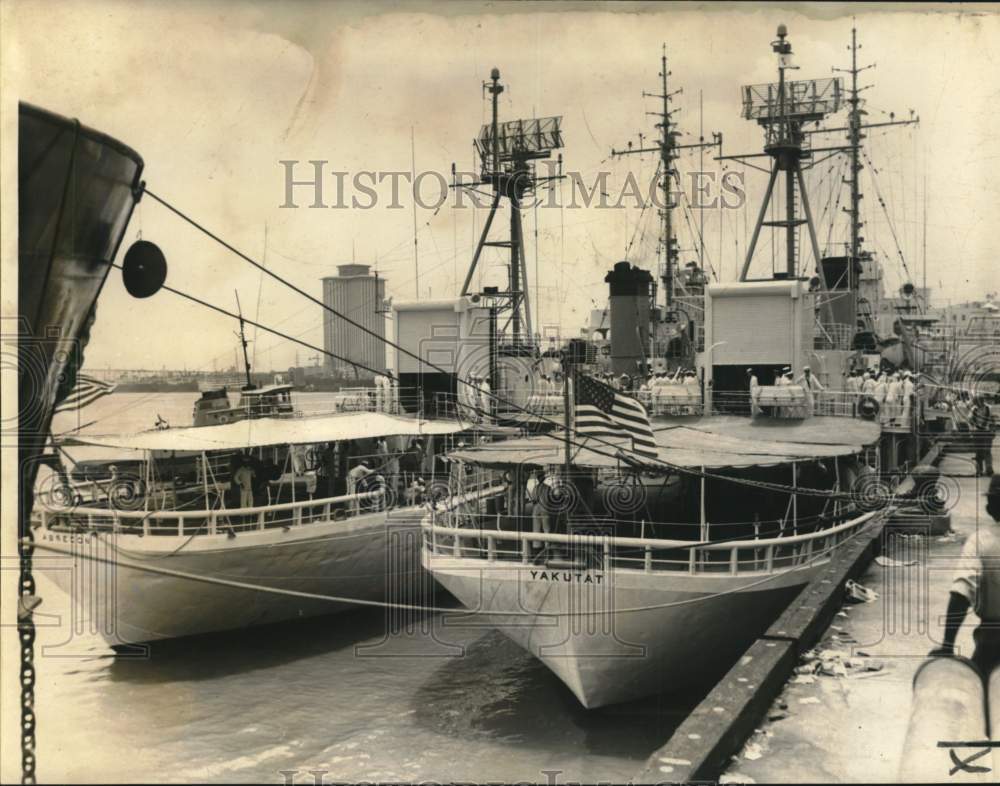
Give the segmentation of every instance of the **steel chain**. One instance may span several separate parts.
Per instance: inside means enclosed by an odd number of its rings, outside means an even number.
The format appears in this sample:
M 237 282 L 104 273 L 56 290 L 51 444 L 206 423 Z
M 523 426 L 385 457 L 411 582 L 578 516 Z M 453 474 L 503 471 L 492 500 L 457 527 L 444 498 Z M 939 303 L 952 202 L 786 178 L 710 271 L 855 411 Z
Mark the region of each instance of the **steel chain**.
M 19 542 L 19 554 L 20 558 L 18 628 L 20 648 L 21 726 L 22 784 L 36 784 L 35 770 L 36 766 L 36 719 L 34 703 L 34 692 L 36 677 L 34 661 L 34 645 L 36 632 L 32 608 L 35 592 L 35 582 L 32 572 L 32 560 L 34 549 L 33 538 L 30 527 L 25 527 Z

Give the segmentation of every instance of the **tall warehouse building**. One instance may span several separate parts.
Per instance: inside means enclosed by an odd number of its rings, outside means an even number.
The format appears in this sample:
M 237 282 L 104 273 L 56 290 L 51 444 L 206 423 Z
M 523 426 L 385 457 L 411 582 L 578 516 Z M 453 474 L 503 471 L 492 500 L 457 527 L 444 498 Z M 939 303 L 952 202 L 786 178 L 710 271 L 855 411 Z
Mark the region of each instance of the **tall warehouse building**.
M 369 265 L 355 264 L 338 265 L 338 275 L 323 278 L 323 301 L 325 305 L 371 331 L 367 332 L 329 311 L 324 310 L 324 347 L 327 352 L 381 372 L 386 369 L 385 320 L 385 279 L 371 274 Z M 332 373 L 354 376 L 354 369 L 349 363 L 327 355 L 325 359 L 326 368 Z M 371 372 L 359 367 L 356 372 L 361 376 L 371 376 Z

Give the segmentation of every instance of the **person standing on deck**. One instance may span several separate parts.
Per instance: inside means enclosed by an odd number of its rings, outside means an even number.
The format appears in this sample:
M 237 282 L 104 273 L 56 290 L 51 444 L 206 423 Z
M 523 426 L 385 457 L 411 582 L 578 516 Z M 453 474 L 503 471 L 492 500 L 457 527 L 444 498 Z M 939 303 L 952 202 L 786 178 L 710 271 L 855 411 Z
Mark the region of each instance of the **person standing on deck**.
M 353 468 L 347 474 L 347 494 L 352 496 L 359 493 L 359 483 L 374 471 L 368 467 L 368 461 L 363 459 Z M 357 498 L 350 500 L 350 511 L 351 515 L 356 515 L 359 511 L 359 506 Z
M 970 416 L 970 431 L 972 432 L 975 451 L 976 473 L 977 477 L 983 475 L 990 476 L 994 474 L 992 463 L 992 448 L 994 437 L 994 431 L 991 410 L 982 397 L 976 397 Z
M 774 383 L 774 387 L 785 387 L 791 384 L 791 370 L 789 366 L 785 366 L 775 378 Z M 774 416 L 779 418 L 786 417 L 790 414 L 792 408 L 776 405 L 773 409 Z
M 879 373 L 875 381 L 873 392 L 873 397 L 877 403 L 879 408 L 879 415 L 882 422 L 885 422 L 885 416 L 887 392 L 887 385 L 884 373 Z
M 871 373 L 866 371 L 863 375 L 862 380 L 861 390 L 864 395 L 870 396 L 874 396 L 874 392 L 876 384 Z
M 803 417 L 811 417 L 814 413 L 815 402 L 813 393 L 825 391 L 824 387 L 812 373 L 809 366 L 803 366 L 803 372 L 795 382 L 803 387 L 805 395 L 805 401 Z
M 385 389 L 387 398 L 387 412 L 395 414 L 399 414 L 398 393 L 398 389 L 397 380 L 392 376 L 386 375 Z
M 901 386 L 901 419 L 904 427 L 909 428 L 911 421 L 911 413 L 915 400 L 916 387 L 914 382 L 913 375 L 910 371 L 905 371 Z
M 240 490 L 240 508 L 248 508 L 253 507 L 254 500 L 253 493 L 253 488 L 255 477 L 255 473 L 253 468 L 247 459 L 246 455 L 233 476 L 233 482 L 237 485 Z
M 858 413 L 858 402 L 860 398 L 862 379 L 859 372 L 856 369 L 849 372 L 846 384 L 846 388 L 852 416 L 856 417 Z
M 748 368 L 747 371 L 750 403 L 751 417 L 755 417 L 762 412 L 759 406 L 760 388 L 759 382 L 757 376 L 752 368 Z
M 895 373 L 889 376 L 887 384 L 885 410 L 886 420 L 893 424 L 899 416 L 901 408 L 900 406 L 902 397 L 901 382 L 898 374 Z
M 527 501 L 526 508 L 526 514 L 531 516 L 532 529 L 533 533 L 546 532 L 551 532 L 547 513 L 541 501 L 541 490 L 542 482 L 539 471 L 532 470 L 526 483 L 525 492 Z M 532 546 L 537 549 L 542 547 L 542 541 L 532 541 Z
M 952 655 L 958 632 L 970 607 L 980 619 L 980 624 L 973 633 L 975 648 L 971 659 L 987 679 L 992 670 L 1000 664 L 1000 475 L 991 479 L 986 495 L 986 511 L 993 520 L 993 524 L 985 524 L 967 538 L 960 557 L 960 567 L 956 572 L 952 586 L 945 618 L 944 640 L 942 646 L 932 651 L 930 655 Z

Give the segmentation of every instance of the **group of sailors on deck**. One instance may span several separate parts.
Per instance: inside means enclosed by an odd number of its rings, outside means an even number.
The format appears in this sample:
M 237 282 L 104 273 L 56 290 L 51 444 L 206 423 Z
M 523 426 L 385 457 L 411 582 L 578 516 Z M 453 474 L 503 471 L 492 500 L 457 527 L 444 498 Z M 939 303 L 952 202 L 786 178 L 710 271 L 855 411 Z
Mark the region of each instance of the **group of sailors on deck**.
M 907 425 L 910 421 L 916 385 L 913 374 L 907 370 L 900 370 L 895 372 L 854 370 L 848 373 L 846 384 L 847 391 L 854 397 L 854 411 L 856 415 L 862 397 L 868 397 L 877 403 L 880 421 L 885 425 Z
M 811 417 L 815 412 L 816 394 L 825 391 L 825 387 L 812 372 L 810 366 L 805 365 L 798 377 L 794 377 L 790 366 L 785 366 L 775 375 L 773 387 L 782 387 L 799 386 L 804 394 L 804 403 L 784 406 L 770 406 L 767 411 L 772 417 L 801 418 Z M 765 413 L 760 403 L 761 393 L 761 385 L 753 368 L 746 368 L 749 389 L 751 418 Z
M 699 414 L 701 407 L 701 384 L 695 369 L 678 367 L 672 374 L 666 371 L 649 371 L 632 375 L 625 373 L 617 376 L 609 372 L 594 375 L 601 381 L 616 390 L 635 395 L 638 400 L 650 410 L 650 414 L 668 414 L 672 415 Z
M 652 408 L 652 414 L 685 415 L 699 414 L 701 410 L 701 384 L 694 369 L 678 367 L 672 375 L 664 371 L 649 373 L 641 382 L 638 389 L 640 401 Z

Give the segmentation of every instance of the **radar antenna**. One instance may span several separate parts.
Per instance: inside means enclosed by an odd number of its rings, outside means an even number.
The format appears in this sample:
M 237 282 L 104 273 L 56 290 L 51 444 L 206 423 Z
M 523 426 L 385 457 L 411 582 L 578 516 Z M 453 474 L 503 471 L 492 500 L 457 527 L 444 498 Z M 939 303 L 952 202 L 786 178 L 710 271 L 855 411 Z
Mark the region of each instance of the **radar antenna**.
M 538 176 L 533 161 L 551 158 L 552 152 L 563 147 L 560 116 L 500 122 L 498 116 L 498 98 L 505 88 L 500 82 L 500 70 L 493 67 L 489 83 L 484 83 L 484 89 L 491 95 L 492 121 L 482 127 L 474 144 L 480 159 L 480 180 L 475 182 L 453 183 L 453 187 L 473 188 L 483 185 L 492 186 L 493 194 L 489 212 L 461 291 L 461 295 L 469 295 L 474 275 L 485 247 L 509 248 L 508 286 L 505 292 L 496 287 L 486 287 L 481 295 L 497 316 L 507 312 L 508 320 L 498 325 L 497 338 L 505 338 L 515 347 L 533 342 L 530 304 L 528 292 L 526 259 L 521 212 L 524 197 L 535 192 L 539 184 L 561 178 L 561 174 Z M 490 230 L 501 202 L 505 197 L 510 204 L 510 224 L 508 237 L 503 240 L 489 240 Z M 560 154 L 557 167 L 561 170 L 562 159 Z

